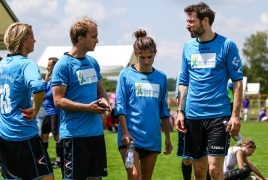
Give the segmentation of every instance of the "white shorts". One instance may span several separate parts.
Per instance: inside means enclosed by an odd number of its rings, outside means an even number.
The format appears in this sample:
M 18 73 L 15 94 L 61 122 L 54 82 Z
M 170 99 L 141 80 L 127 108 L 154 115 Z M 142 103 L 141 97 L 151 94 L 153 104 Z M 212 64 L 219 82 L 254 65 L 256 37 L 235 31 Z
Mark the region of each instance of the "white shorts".
M 244 114 L 248 114 L 248 108 L 244 108 Z

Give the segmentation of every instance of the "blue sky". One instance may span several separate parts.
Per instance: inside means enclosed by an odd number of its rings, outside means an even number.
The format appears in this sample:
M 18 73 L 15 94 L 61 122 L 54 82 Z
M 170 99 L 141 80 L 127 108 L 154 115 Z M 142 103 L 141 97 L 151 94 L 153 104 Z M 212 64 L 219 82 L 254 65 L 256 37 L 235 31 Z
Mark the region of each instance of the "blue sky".
M 201 1 L 193 0 L 184 1 L 180 0 L 6 0 L 10 7 L 21 22 L 27 23 L 32 25 L 36 41 L 35 46 L 35 51 L 28 55 L 34 61 L 38 60 L 46 46 L 70 46 L 69 29 L 71 24 L 79 17 L 86 15 L 97 21 L 99 34 L 99 46 L 104 45 L 132 45 L 135 39 L 131 35 L 138 29 L 143 29 L 147 31 L 148 36 L 153 37 L 156 42 L 158 51 L 157 55 L 155 59 L 154 67 L 161 70 L 166 73 L 169 78 L 175 78 L 180 71 L 181 63 L 181 55 L 183 44 L 190 39 L 189 32 L 185 29 L 186 23 L 186 16 L 182 10 L 189 4 L 199 3 Z M 241 58 L 245 62 L 242 52 L 243 45 L 245 38 L 258 31 L 268 31 L 268 0 L 206 0 L 202 2 L 206 2 L 216 13 L 215 21 L 212 27 L 213 31 L 234 40 L 240 50 Z M 5 56 L 7 51 L 0 51 L 0 56 Z

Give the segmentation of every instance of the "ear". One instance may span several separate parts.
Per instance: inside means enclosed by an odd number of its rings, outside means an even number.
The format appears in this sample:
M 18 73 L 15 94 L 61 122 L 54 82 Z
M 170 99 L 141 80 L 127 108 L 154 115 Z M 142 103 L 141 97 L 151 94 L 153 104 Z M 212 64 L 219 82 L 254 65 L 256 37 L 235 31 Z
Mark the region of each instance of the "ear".
M 202 22 L 205 23 L 202 25 L 209 24 L 209 18 L 207 17 L 205 17 Z
M 24 48 L 25 44 L 25 39 L 23 37 L 21 40 L 21 44 Z
M 157 54 L 157 50 L 156 49 L 154 56 Z
M 134 54 L 138 59 L 138 54 L 135 50 L 134 53 Z
M 80 35 L 78 37 L 78 42 L 79 42 L 83 41 L 83 37 Z

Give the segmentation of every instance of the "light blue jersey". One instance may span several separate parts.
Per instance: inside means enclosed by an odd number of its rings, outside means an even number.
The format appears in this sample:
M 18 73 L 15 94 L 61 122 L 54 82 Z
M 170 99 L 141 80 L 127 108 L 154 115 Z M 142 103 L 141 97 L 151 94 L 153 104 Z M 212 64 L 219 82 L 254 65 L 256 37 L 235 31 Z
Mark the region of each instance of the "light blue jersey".
M 186 113 L 186 118 L 193 119 L 205 119 L 222 117 L 226 116 L 230 116 L 230 104 L 226 88 L 229 76 L 233 82 L 243 79 L 242 69 L 242 65 L 238 50 L 235 43 L 231 40 L 220 35 L 216 34 L 214 40 L 207 42 L 199 42 L 195 39 L 188 41 L 184 46 L 182 58 L 182 68 L 178 84 L 188 86 L 188 90 L 185 113 Z
M 25 109 L 32 107 L 31 96 L 33 94 L 44 91 L 45 87 L 37 65 L 31 60 L 19 54 L 14 56 L 9 55 L 0 62 L 0 96 L 1 94 L 0 105 L 1 110 L 0 117 L 0 137 L 8 141 L 21 141 L 29 139 L 34 136 L 38 134 L 38 128 L 36 119 L 29 122 L 27 121 L 28 119 L 22 116 L 22 113 L 19 108 Z
M 102 79 L 100 72 L 100 68 L 96 60 L 90 56 L 86 55 L 86 57 L 82 59 L 78 59 L 71 56 L 67 54 L 63 54 L 65 55 L 55 64 L 52 75 L 52 86 L 66 86 L 66 90 L 65 97 L 66 98 L 72 101 L 87 104 L 97 100 L 97 87 L 98 81 Z M 82 111 L 80 112 L 76 112 L 61 110 L 60 115 L 60 139 L 68 138 L 81 137 L 85 137 L 98 136 L 103 134 L 102 120 L 100 115 Z
M 123 70 L 120 74 L 116 90 L 116 115 L 125 115 L 127 127 L 130 135 L 134 137 L 136 141 L 134 146 L 138 147 L 153 151 L 157 151 L 161 152 L 161 137 L 160 118 L 166 117 L 170 116 L 167 104 L 167 79 L 165 74 L 160 71 L 154 69 L 152 73 L 147 74 L 141 73 L 132 67 L 127 67 L 129 68 Z M 123 145 L 121 141 L 122 135 L 122 131 L 119 125 L 118 134 L 118 147 Z

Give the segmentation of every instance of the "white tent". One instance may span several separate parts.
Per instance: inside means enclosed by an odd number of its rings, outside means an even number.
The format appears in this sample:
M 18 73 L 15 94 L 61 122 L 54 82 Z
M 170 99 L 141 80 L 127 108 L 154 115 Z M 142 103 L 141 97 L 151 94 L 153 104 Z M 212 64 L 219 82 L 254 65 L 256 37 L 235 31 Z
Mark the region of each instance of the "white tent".
M 120 45 L 116 46 L 96 46 L 94 51 L 92 52 L 88 52 L 87 54 L 95 58 L 98 62 L 100 66 L 102 76 L 118 76 L 121 70 L 131 65 L 131 64 L 135 64 L 137 60 L 135 55 L 133 53 L 133 46 L 131 45 Z M 37 64 L 39 67 L 41 73 L 44 74 L 47 72 L 47 64 L 49 57 L 54 57 L 61 58 L 64 52 L 66 52 L 70 51 L 72 47 L 70 46 L 48 46 L 44 51 L 38 61 Z

